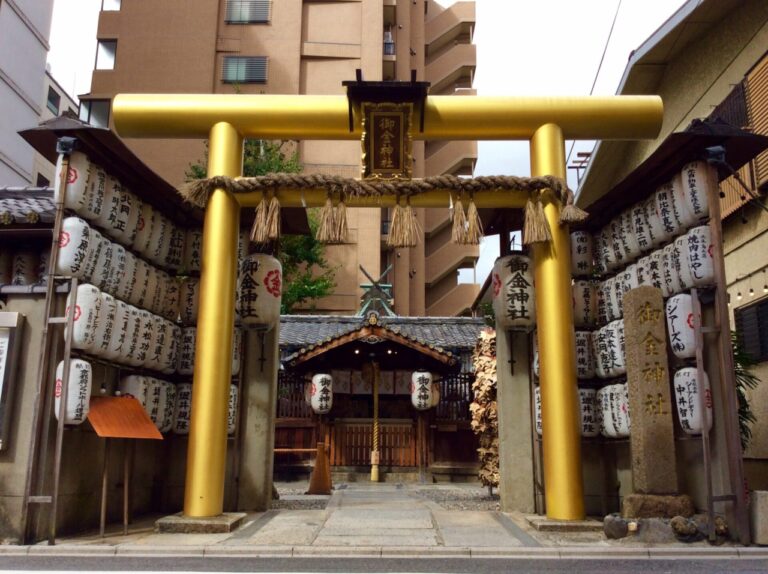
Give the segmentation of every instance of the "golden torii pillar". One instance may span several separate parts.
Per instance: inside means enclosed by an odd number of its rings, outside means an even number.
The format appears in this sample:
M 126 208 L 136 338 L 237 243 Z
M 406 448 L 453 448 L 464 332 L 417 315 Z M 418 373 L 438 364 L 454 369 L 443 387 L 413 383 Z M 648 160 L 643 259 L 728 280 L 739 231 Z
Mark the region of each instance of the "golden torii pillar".
M 261 193 L 235 195 L 219 188 L 211 194 L 205 214 L 199 315 L 184 510 L 186 517 L 212 517 L 223 512 L 227 413 L 232 347 L 239 208 L 257 205 Z M 243 138 L 345 140 L 361 138 L 360 109 L 354 109 L 354 129 L 350 131 L 346 96 L 121 94 L 113 99 L 114 128 L 124 138 L 209 138 L 208 175 L 242 175 Z M 566 177 L 564 139 L 639 139 L 656 137 L 662 125 L 663 105 L 658 96 L 566 97 L 470 97 L 428 96 L 424 105 L 423 131 L 414 131 L 413 138 L 427 140 L 530 140 L 532 175 Z M 540 358 L 545 487 L 547 516 L 552 519 L 583 520 L 584 513 L 571 291 L 569 231 L 558 223 L 560 204 L 548 193 L 544 195 L 545 213 L 554 238 L 551 243 L 534 247 L 535 289 Z M 527 195 L 486 192 L 473 196 L 478 207 L 501 208 L 524 207 Z M 277 192 L 282 206 L 321 206 L 325 200 L 325 190 Z M 449 202 L 449 192 L 434 191 L 411 198 L 413 207 L 445 207 Z M 395 204 L 395 197 L 347 199 L 347 206 L 389 206 Z

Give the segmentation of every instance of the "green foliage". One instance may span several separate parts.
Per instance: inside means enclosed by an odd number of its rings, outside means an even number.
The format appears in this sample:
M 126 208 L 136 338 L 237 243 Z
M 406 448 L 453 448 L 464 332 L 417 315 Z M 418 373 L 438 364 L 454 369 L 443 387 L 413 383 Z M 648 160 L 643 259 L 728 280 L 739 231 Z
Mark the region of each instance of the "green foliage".
M 745 391 L 756 388 L 760 381 L 750 370 L 757 362 L 742 348 L 735 331 L 731 331 L 731 338 L 733 351 L 736 388 L 738 403 L 738 413 L 740 434 L 742 450 L 745 451 L 752 437 L 751 427 L 757 420 L 751 409 Z
M 318 221 L 316 210 L 308 210 L 308 216 L 311 232 L 311 236 L 300 236 L 286 235 L 280 238 L 277 249 L 283 270 L 283 292 L 280 313 L 289 314 L 299 306 L 313 302 L 332 293 L 335 287 L 335 268 L 331 268 L 325 258 L 325 246 L 316 240 Z M 297 151 L 285 151 L 293 145 L 286 141 L 245 140 L 244 149 L 243 174 L 248 178 L 273 173 L 298 173 L 302 170 Z M 205 157 L 191 164 L 185 172 L 186 181 L 207 178 L 208 143 L 206 142 Z

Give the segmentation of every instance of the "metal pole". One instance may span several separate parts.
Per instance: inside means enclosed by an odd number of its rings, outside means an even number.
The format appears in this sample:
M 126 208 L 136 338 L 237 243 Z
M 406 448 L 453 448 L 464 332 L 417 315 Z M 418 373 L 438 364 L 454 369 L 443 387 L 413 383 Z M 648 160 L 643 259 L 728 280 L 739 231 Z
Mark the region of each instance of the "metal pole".
M 535 288 L 542 410 L 545 495 L 548 518 L 566 520 L 580 520 L 585 518 L 583 494 L 579 416 L 575 366 L 575 355 L 570 266 L 570 240 L 568 227 L 559 225 L 560 207 L 548 191 L 543 197 L 545 214 L 552 233 L 552 242 L 535 244 L 533 251 L 534 255 Z M 531 141 L 531 171 L 533 176 L 550 175 L 566 178 L 563 131 L 555 124 L 546 124 L 537 129 Z
M 199 318 L 198 319 L 192 401 L 184 507 L 184 515 L 192 517 L 208 517 L 220 515 L 223 511 L 227 440 L 227 418 L 232 355 L 237 262 L 237 252 L 240 206 L 230 193 L 220 189 L 213 192 L 207 205 L 204 223 Z M 236 177 L 242 174 L 243 137 L 230 125 L 222 122 L 215 125 L 210 132 L 209 146 L 208 176 L 221 175 Z
M 108 485 L 108 463 L 110 442 L 109 438 L 105 438 L 105 446 L 102 473 L 102 485 L 100 511 L 100 535 L 103 539 L 105 535 L 106 517 L 107 507 Z

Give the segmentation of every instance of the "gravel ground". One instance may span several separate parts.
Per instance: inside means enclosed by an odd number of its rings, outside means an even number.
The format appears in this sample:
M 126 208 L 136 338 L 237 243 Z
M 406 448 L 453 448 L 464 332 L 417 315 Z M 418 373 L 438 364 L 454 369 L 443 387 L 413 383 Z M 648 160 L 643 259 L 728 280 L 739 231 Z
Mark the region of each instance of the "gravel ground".
M 414 489 L 416 494 L 438 504 L 443 508 L 447 510 L 484 510 L 493 511 L 500 510 L 500 504 L 499 495 L 496 493 L 490 496 L 487 488 L 476 486 L 455 487 L 441 486 L 431 487 L 421 487 Z
M 309 484 L 296 483 L 291 485 L 275 484 L 280 496 L 280 500 L 273 500 L 271 505 L 272 509 L 297 510 L 321 510 L 326 508 L 329 497 L 319 499 L 316 497 L 304 497 Z

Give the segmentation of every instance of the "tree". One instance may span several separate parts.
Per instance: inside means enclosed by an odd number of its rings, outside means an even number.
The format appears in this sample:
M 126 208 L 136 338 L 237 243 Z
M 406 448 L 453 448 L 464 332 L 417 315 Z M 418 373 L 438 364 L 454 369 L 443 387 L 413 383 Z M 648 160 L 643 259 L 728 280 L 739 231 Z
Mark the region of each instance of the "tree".
M 325 258 L 325 246 L 316 239 L 318 220 L 316 210 L 308 210 L 307 214 L 311 232 L 310 236 L 281 236 L 276 249 L 283 271 L 283 290 L 281 306 L 281 313 L 286 314 L 291 313 L 299 306 L 313 302 L 332 293 L 335 286 L 335 268 L 331 268 Z M 298 173 L 302 170 L 297 151 L 288 151 L 294 143 L 285 141 L 245 140 L 244 145 L 243 176 L 252 177 L 274 173 Z M 205 157 L 190 165 L 185 172 L 186 181 L 207 178 L 207 165 L 208 145 L 206 141 Z
M 742 450 L 745 451 L 752 437 L 751 427 L 757 420 L 748 402 L 747 391 L 756 388 L 761 380 L 749 370 L 756 365 L 756 361 L 745 351 L 739 340 L 735 331 L 731 331 L 731 339 L 733 351 L 735 378 L 738 403 L 738 417 Z

